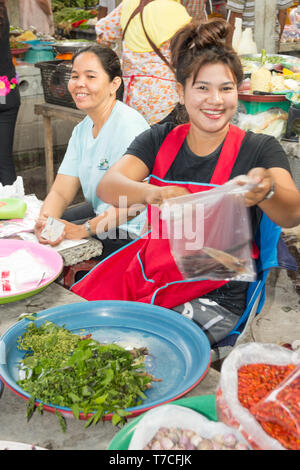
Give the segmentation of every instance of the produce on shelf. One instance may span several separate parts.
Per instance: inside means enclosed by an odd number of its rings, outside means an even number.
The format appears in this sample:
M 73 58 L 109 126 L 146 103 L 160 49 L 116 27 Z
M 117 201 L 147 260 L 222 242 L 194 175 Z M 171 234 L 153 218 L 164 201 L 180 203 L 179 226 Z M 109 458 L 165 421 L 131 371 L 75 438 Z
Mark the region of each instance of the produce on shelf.
M 36 34 L 32 33 L 34 32 L 30 30 L 27 30 L 21 34 L 20 35 L 16 37 L 16 41 L 21 41 L 19 42 L 25 41 L 29 41 L 36 40 L 37 38 Z
M 97 17 L 97 10 L 88 10 L 72 8 L 68 7 L 65 7 L 61 9 L 54 12 L 53 17 L 54 15 L 54 20 L 56 27 L 63 30 L 64 34 L 68 34 L 74 27 L 79 27 L 83 28 L 88 21 Z M 91 25 L 86 25 L 89 27 Z
M 9 42 L 10 42 L 10 48 L 13 49 L 23 49 L 28 47 L 28 45 L 27 44 L 16 40 L 17 39 L 11 38 Z

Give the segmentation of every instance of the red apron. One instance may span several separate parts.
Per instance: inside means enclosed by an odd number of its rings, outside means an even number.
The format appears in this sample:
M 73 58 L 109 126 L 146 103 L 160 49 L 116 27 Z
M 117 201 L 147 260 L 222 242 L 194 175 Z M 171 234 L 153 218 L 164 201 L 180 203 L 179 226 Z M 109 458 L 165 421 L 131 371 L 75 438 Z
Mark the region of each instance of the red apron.
M 148 210 L 149 227 L 151 223 L 151 232 L 125 246 L 102 261 L 81 280 L 72 286 L 71 291 L 88 300 L 120 300 L 133 301 L 154 304 L 167 308 L 172 308 L 201 296 L 224 285 L 227 281 L 197 281 L 184 279 L 178 269 L 170 250 L 169 241 L 163 237 L 158 238 L 157 233 L 162 233 L 161 220 L 153 215 L 160 209 L 149 205 Z M 174 160 L 187 135 L 190 125 L 185 124 L 176 127 L 169 133 L 162 144 L 155 161 L 153 172 L 149 179 L 149 183 L 160 186 L 171 185 L 182 186 L 192 193 L 210 189 L 213 187 L 195 183 L 178 183 L 163 180 Z M 231 124 L 209 185 L 221 185 L 228 181 L 242 142 L 246 133 Z

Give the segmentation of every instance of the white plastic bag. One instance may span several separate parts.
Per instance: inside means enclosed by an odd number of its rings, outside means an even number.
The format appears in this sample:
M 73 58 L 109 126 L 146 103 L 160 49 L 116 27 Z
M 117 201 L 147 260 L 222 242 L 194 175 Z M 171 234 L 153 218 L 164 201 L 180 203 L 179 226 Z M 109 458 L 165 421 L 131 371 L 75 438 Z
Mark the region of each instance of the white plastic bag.
M 271 450 L 285 450 L 285 448 L 276 440 L 266 433 L 259 423 L 246 407 L 241 404 L 238 397 L 238 371 L 242 366 L 250 364 L 263 364 L 285 366 L 291 364 L 297 365 L 300 364 L 300 354 L 274 344 L 248 343 L 239 346 L 232 351 L 227 357 L 222 364 L 220 381 L 217 391 L 216 398 L 217 413 L 220 420 L 230 426 L 235 427 L 245 436 L 254 449 Z
M 239 55 L 252 54 L 257 54 L 257 47 L 255 41 L 253 40 L 253 36 L 252 29 L 250 28 L 246 28 L 242 33 L 240 41 L 238 45 L 238 53 Z
M 242 129 L 246 131 L 251 131 L 255 133 L 260 133 L 264 134 L 271 135 L 276 138 L 281 138 L 285 134 L 287 123 L 288 113 L 280 108 L 274 108 L 271 108 L 267 111 L 255 114 L 256 115 L 240 113 L 238 117 L 238 126 Z
M 176 263 L 184 278 L 193 279 L 228 280 L 232 279 L 251 282 L 257 277 L 254 264 L 251 254 L 252 231 L 249 218 L 249 209 L 245 206 L 244 197 L 246 192 L 254 186 L 246 176 L 241 176 L 223 185 L 210 190 L 166 200 L 162 207 L 161 217 L 166 224 L 170 245 L 170 249 Z M 237 183 L 237 179 L 245 181 L 245 185 L 241 186 Z
M 238 49 L 242 34 L 242 19 L 240 18 L 236 18 L 235 21 L 235 26 L 232 39 L 232 46 L 235 51 L 238 52 Z
M 143 450 L 155 435 L 160 428 L 179 428 L 183 430 L 188 430 L 193 431 L 201 437 L 205 439 L 213 439 L 215 436 L 220 442 L 220 436 L 234 436 L 243 448 L 246 445 L 250 450 L 250 446 L 237 430 L 230 428 L 223 423 L 211 421 L 199 413 L 195 411 L 185 407 L 170 404 L 157 407 L 152 409 L 145 414 L 136 427 L 129 446 L 129 450 Z

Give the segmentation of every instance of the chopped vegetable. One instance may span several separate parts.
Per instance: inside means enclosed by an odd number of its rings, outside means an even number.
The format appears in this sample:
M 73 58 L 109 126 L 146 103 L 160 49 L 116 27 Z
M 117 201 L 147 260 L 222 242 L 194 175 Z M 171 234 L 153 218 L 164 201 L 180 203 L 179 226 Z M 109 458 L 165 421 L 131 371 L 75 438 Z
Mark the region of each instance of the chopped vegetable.
M 20 42 L 15 39 L 10 39 L 10 48 L 13 49 L 23 49 L 28 47 L 28 45 L 26 43 Z
M 25 356 L 21 363 L 21 370 L 25 371 L 25 378 L 17 382 L 23 390 L 31 395 L 26 412 L 29 420 L 35 409 L 36 400 L 42 401 L 38 408 L 41 412 L 44 404 L 51 404 L 55 407 L 69 407 L 77 419 L 83 416 L 88 419 L 86 425 L 95 424 L 108 413 L 113 413 L 112 421 L 114 425 L 125 422 L 125 418 L 129 413 L 126 408 L 137 406 L 146 398 L 144 391 L 152 385 L 153 377 L 145 372 L 145 350 L 136 349 L 129 351 L 116 344 L 100 344 L 89 336 L 81 337 L 71 332 L 46 320 L 39 328 L 34 323 L 30 323 L 25 333 L 18 341 L 18 348 L 27 351 Z M 64 418 L 58 413 L 62 430 L 65 430 Z

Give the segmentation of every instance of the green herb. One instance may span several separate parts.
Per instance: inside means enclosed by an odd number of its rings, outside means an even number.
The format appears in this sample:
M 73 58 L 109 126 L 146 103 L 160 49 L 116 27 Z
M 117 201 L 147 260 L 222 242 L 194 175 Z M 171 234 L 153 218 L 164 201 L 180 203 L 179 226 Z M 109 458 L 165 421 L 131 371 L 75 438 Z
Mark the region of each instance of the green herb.
M 89 337 L 82 338 L 78 335 L 72 333 L 63 327 L 59 327 L 53 323 L 47 321 L 38 327 L 33 323 L 29 324 L 25 333 L 18 341 L 18 348 L 27 352 L 20 366 L 26 370 L 26 378 L 17 382 L 31 397 L 28 401 L 27 416 L 29 420 L 34 411 L 36 399 L 42 402 L 39 406 L 39 412 L 43 409 L 42 403 L 51 404 L 55 407 L 67 407 L 71 409 L 75 418 L 79 419 L 82 413 L 87 419 L 86 426 L 93 425 L 104 418 L 106 413 L 113 413 L 112 423 L 116 425 L 125 423 L 127 414 L 126 408 L 137 406 L 146 398 L 144 391 L 149 387 L 153 377 L 145 372 L 144 353 L 136 349 L 129 351 L 115 344 L 101 344 Z M 64 418 L 58 413 L 62 430 L 65 430 Z
M 263 55 L 251 56 L 242 56 L 242 60 L 243 64 L 245 61 L 251 61 L 263 63 L 279 64 L 286 61 L 286 59 L 285 58 L 281 56 L 271 55 L 261 54 Z

